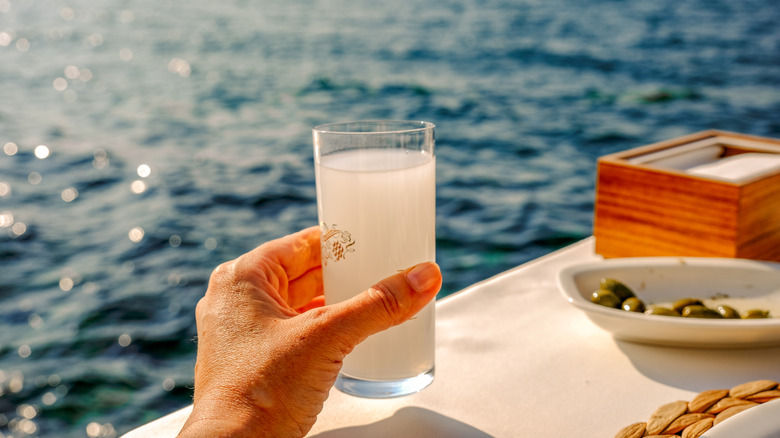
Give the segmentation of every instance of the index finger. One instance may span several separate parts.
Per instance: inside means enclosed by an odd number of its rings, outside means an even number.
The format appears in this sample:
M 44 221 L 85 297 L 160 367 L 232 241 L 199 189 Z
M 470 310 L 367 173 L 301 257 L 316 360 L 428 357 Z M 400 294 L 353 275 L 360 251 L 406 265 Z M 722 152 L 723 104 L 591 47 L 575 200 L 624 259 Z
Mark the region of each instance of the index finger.
M 289 282 L 303 275 L 310 270 L 319 267 L 321 263 L 321 253 L 320 238 L 321 232 L 319 226 L 313 226 L 303 230 L 263 244 L 246 254 L 251 261 L 265 259 L 278 264 L 286 273 Z

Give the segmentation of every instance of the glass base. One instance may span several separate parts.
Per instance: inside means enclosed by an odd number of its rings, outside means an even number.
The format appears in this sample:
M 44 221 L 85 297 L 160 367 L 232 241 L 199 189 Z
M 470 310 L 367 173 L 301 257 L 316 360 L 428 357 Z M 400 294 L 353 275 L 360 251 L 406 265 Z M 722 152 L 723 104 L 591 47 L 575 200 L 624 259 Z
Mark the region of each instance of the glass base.
M 415 393 L 420 391 L 432 383 L 434 379 L 434 372 L 435 368 L 431 368 L 431 370 L 427 372 L 410 378 L 390 381 L 378 380 L 365 380 L 339 374 L 335 383 L 335 387 L 344 393 L 360 397 L 377 399 L 399 397 Z

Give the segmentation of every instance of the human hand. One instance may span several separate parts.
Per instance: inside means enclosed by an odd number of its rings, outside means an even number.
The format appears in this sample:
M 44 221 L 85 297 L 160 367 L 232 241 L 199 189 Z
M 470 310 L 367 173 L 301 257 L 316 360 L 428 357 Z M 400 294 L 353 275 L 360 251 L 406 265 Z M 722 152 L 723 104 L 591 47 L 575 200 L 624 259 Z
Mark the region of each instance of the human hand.
M 322 302 L 322 276 L 320 256 L 320 232 L 317 226 L 262 245 L 234 260 L 221 265 L 212 272 L 207 292 L 197 305 L 198 348 L 195 375 L 194 408 L 179 437 L 303 437 L 311 429 L 335 381 L 345 356 L 368 336 L 408 320 L 433 299 L 440 288 L 442 280 L 438 266 L 433 263 L 423 263 L 387 278 L 368 290 L 349 300 L 329 306 L 313 307 L 312 303 Z

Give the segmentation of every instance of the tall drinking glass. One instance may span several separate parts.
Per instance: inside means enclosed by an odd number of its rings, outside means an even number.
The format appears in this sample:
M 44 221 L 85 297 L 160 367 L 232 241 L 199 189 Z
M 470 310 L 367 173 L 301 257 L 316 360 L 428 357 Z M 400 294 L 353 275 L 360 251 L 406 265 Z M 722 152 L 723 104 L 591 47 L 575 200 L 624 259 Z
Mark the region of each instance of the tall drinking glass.
M 337 303 L 350 298 L 372 286 L 382 279 L 421 262 L 435 261 L 435 185 L 434 124 L 418 121 L 358 121 L 323 125 L 313 129 L 318 214 L 322 233 L 321 241 L 325 304 Z M 335 385 L 341 391 L 354 395 L 373 398 L 393 397 L 417 392 L 430 384 L 434 377 L 434 319 L 435 305 L 432 301 L 411 320 L 370 337 L 356 347 L 346 358 Z

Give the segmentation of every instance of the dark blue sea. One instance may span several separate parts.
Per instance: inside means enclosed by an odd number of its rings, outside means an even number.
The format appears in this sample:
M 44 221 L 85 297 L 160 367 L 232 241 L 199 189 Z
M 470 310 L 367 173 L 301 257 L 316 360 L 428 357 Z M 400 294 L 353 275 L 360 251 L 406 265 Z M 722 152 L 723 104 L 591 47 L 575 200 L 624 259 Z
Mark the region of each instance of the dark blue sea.
M 194 306 L 204 293 L 211 269 L 263 242 L 317 223 L 310 128 L 326 122 L 381 118 L 426 120 L 437 124 L 437 258 L 445 275 L 441 297 L 590 235 L 592 225 L 596 160 L 601 155 L 712 128 L 773 137 L 780 137 L 780 8 L 776 0 L 452 0 L 359 2 L 347 0 L 252 1 L 92 0 L 0 0 L 0 437 L 113 437 L 190 403 L 195 348 Z

